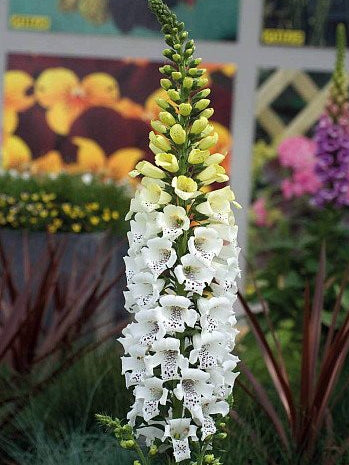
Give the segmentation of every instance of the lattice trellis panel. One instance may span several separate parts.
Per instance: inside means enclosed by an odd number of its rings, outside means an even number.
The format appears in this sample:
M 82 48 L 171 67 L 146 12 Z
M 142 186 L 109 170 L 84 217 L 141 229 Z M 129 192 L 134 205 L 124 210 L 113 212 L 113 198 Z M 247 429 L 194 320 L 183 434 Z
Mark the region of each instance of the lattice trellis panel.
M 257 94 L 256 116 L 259 123 L 272 139 L 276 137 L 283 138 L 303 134 L 307 132 L 315 123 L 323 110 L 328 94 L 330 82 L 320 89 L 310 76 L 304 71 L 279 69 L 272 73 L 269 77 L 258 89 Z M 306 102 L 304 108 L 286 125 L 277 113 L 272 107 L 273 103 L 290 85 L 302 98 Z

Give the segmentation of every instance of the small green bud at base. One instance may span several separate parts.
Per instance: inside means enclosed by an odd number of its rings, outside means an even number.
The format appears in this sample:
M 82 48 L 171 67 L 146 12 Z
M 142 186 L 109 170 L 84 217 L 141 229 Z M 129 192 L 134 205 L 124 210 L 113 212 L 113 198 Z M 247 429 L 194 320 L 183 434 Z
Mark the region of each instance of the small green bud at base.
M 208 82 L 208 79 L 206 77 L 202 77 L 197 80 L 197 85 L 199 88 L 207 86 Z
M 172 56 L 172 60 L 176 62 L 177 63 L 181 61 L 181 56 L 178 54 L 173 54 Z
M 197 93 L 194 97 L 195 100 L 199 100 L 205 98 L 209 96 L 211 92 L 211 89 L 207 88 Z
M 215 458 L 213 454 L 209 454 L 211 455 L 206 455 L 204 458 L 204 463 L 209 464 L 213 464 L 215 460 Z
M 158 449 L 157 446 L 153 445 L 152 445 L 149 450 L 149 456 L 151 456 L 151 457 L 156 455 L 158 453 Z
M 172 59 L 173 51 L 170 49 L 166 49 L 163 51 L 163 55 L 167 58 Z
M 137 460 L 136 459 L 133 463 L 133 465 L 141 465 L 141 462 Z
M 185 116 L 189 116 L 192 110 L 192 106 L 188 103 L 181 103 L 179 107 L 179 111 L 180 115 Z

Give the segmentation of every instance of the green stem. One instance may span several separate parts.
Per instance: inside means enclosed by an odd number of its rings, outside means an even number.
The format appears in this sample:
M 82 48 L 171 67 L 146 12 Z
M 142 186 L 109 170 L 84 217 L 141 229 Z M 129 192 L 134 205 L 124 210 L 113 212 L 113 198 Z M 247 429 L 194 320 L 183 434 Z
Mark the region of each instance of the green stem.
M 135 442 L 135 450 L 137 453 L 143 465 L 150 465 L 150 463 L 148 459 L 145 456 L 141 448 L 137 442 Z

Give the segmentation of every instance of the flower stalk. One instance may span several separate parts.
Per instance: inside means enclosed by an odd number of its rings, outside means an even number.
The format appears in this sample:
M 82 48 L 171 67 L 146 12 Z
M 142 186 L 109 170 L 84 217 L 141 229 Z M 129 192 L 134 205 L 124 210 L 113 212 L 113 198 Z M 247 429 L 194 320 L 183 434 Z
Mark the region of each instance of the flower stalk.
M 214 112 L 210 105 L 208 83 L 204 69 L 199 68 L 202 59 L 194 58 L 195 45 L 184 26 L 161 0 L 149 0 L 149 6 L 160 22 L 168 46 L 163 55 L 170 61 L 159 69 L 162 74 L 161 85 L 166 93 L 166 98 L 158 98 L 159 120 L 153 121 L 149 147 L 155 155 L 155 165 L 145 161 L 138 163 L 130 175 L 142 178 L 126 219 L 130 220 L 129 251 L 125 258 L 128 289 L 125 293 L 126 309 L 134 315 L 134 320 L 124 331 L 121 340 L 125 353 L 122 361 L 127 387 L 132 388 L 135 401 L 128 415 L 128 428 L 132 428 L 135 440 L 160 454 L 164 454 L 164 461 L 197 465 L 208 464 L 219 465 L 219 461 L 213 454 L 207 455 L 205 451 L 211 448 L 214 440 L 223 438 L 216 423 L 229 413 L 228 399 L 231 395 L 237 374 L 236 369 L 238 358 L 232 354 L 237 333 L 233 305 L 236 300 L 236 280 L 240 273 L 238 263 L 237 228 L 231 206 L 239 207 L 230 187 L 215 189 L 217 183 L 226 183 L 229 179 L 221 163 L 226 155 L 213 152 L 219 138 L 209 120 Z M 142 464 L 150 457 L 133 445 L 133 449 L 138 453 Z M 132 445 L 126 441 L 122 446 Z

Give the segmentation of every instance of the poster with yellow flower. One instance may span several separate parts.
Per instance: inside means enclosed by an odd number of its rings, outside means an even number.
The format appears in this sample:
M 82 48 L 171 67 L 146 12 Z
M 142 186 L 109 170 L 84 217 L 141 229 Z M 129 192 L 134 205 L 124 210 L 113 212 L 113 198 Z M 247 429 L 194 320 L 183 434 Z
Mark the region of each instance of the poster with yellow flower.
M 148 146 L 148 136 L 151 120 L 155 119 L 158 111 L 155 99 L 165 92 L 157 84 L 161 76 L 158 69 L 161 63 L 131 59 L 115 60 L 14 54 L 8 55 L 8 63 L 4 81 L 4 111 L 2 156 L 4 169 L 26 170 L 35 174 L 44 172 L 97 173 L 116 180 L 123 180 L 138 160 L 152 156 Z M 230 133 L 235 65 L 207 64 L 207 72 L 212 90 L 212 103 L 216 109 L 214 124 L 220 138 L 215 151 L 231 152 L 232 140 Z M 230 166 L 229 155 L 226 159 L 226 169 Z

